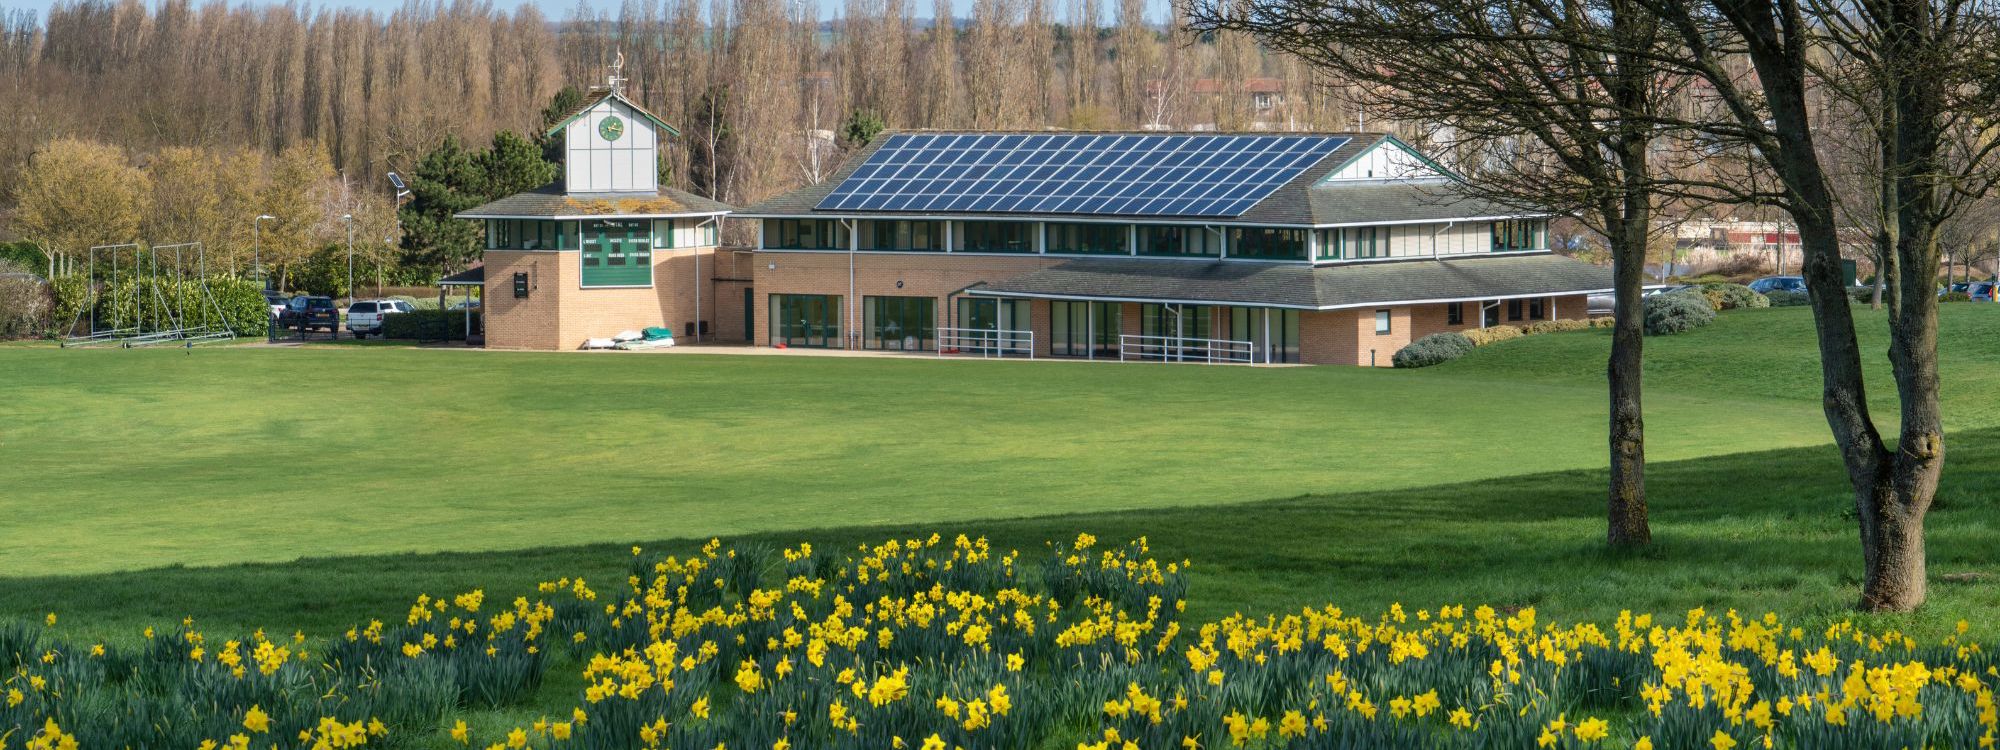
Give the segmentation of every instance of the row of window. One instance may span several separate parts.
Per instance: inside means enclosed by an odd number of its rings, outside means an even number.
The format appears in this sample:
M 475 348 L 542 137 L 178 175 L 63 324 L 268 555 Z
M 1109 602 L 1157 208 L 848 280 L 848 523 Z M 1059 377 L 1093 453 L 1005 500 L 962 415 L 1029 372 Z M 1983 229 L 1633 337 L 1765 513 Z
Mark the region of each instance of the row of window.
M 575 221 L 497 219 L 486 221 L 486 249 L 501 250 L 577 250 L 587 237 L 580 240 L 579 231 L 588 231 L 600 221 Z M 670 249 L 682 247 L 711 247 L 718 244 L 717 221 L 706 219 L 669 219 L 621 220 L 637 227 L 645 235 L 649 247 L 656 249 Z M 689 228 L 695 231 L 676 231 Z
M 1550 316 L 1545 299 L 1539 298 L 1506 300 L 1505 304 L 1506 312 L 1506 319 L 1511 322 L 1529 320 L 1546 320 Z M 1453 302 L 1446 305 L 1447 325 L 1465 325 L 1465 307 L 1467 303 Z M 1497 305 L 1483 306 L 1483 325 L 1494 326 L 1501 324 L 1501 306 Z
M 1192 340 L 1212 339 L 1218 310 L 1226 310 L 1230 339 L 1251 342 L 1258 361 L 1297 362 L 1299 354 L 1299 310 L 1143 304 L 1139 307 L 1142 336 Z M 867 296 L 862 297 L 861 343 L 866 350 L 929 351 L 937 348 L 937 299 L 929 297 Z M 1051 303 L 1047 334 L 1051 352 L 1057 356 L 1118 357 L 1123 311 L 1119 302 L 1055 301 Z M 772 342 L 792 347 L 843 347 L 841 330 L 842 298 L 838 295 L 772 294 L 769 303 Z M 961 348 L 980 346 L 978 331 L 1041 331 L 1032 324 L 1029 300 L 958 298 L 956 328 L 964 330 L 950 345 Z M 1189 342 L 1179 345 L 1195 357 L 1206 344 Z M 1003 348 L 1009 344 L 995 336 L 990 345 Z
M 1226 238 L 1229 258 L 1306 261 L 1308 229 L 1233 226 L 1222 229 L 1196 225 L 1144 225 L 1050 222 L 1040 224 L 1046 253 L 1080 255 L 1134 255 L 1160 257 L 1222 257 Z M 943 252 L 947 247 L 960 252 L 1001 253 L 1036 253 L 1035 222 L 985 221 L 951 221 L 948 244 L 946 222 L 938 220 L 858 220 L 854 222 L 855 250 L 867 251 Z M 839 221 L 824 219 L 765 219 L 763 248 L 782 250 L 846 250 L 848 232 Z M 1313 230 L 1318 261 L 1391 257 L 1392 226 L 1371 226 Z M 1491 251 L 1516 251 L 1543 248 L 1544 220 L 1509 220 L 1492 223 Z M 1437 233 L 1427 225 L 1414 225 L 1399 231 Z M 1442 241 L 1433 235 L 1424 240 L 1433 244 Z

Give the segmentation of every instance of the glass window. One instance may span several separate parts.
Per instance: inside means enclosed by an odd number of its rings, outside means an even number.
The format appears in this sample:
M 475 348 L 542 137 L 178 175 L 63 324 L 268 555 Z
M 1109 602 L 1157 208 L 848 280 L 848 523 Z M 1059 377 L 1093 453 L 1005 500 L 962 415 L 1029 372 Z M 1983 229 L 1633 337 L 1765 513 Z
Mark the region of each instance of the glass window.
M 1347 227 L 1339 230 L 1339 239 L 1341 246 L 1340 257 L 1351 259 L 1362 259 L 1388 257 L 1390 227 Z
M 1337 260 L 1343 258 L 1343 229 L 1339 228 L 1315 230 L 1316 248 L 1315 258 L 1319 260 Z
M 818 250 L 845 249 L 844 230 L 833 220 L 790 219 L 766 219 L 764 225 L 764 247 L 775 249 L 795 249 Z
M 991 253 L 1032 253 L 1036 251 L 1033 235 L 1035 225 L 1031 222 L 981 221 L 966 221 L 955 224 L 956 242 L 953 247 L 954 251 Z
M 1121 304 L 1112 302 L 1055 301 L 1051 305 L 1051 353 L 1058 356 L 1117 356 L 1122 314 Z
M 863 347 L 869 349 L 900 350 L 927 350 L 933 347 L 936 302 L 934 298 L 916 297 L 865 296 L 863 302 Z
M 1509 321 L 1518 321 L 1523 319 L 1523 300 L 1517 299 L 1507 301 L 1506 305 L 1507 309 L 1507 317 Z
M 1129 254 L 1130 225 L 1093 223 L 1051 223 L 1046 225 L 1046 252 L 1066 254 Z
M 675 219 L 653 219 L 653 247 L 657 249 L 667 249 L 675 247 L 678 238 L 675 234 Z
M 1545 222 L 1540 220 L 1521 219 L 1496 221 L 1491 224 L 1492 240 L 1492 252 L 1535 250 L 1542 247 L 1542 235 Z
M 1532 320 L 1542 320 L 1546 318 L 1545 300 L 1541 298 L 1532 298 L 1528 300 L 1528 318 Z
M 1212 338 L 1213 308 L 1172 304 L 1148 304 L 1141 305 L 1141 335 L 1168 341 L 1148 340 L 1141 345 L 1141 356 L 1173 359 L 1208 357 L 1210 351 L 1206 343 L 1191 340 Z
M 1229 257 L 1276 260 L 1306 260 L 1306 230 L 1257 227 L 1231 228 L 1229 251 Z
M 1392 315 L 1390 310 L 1377 310 L 1375 313 L 1375 333 L 1379 335 L 1391 333 Z
M 1234 307 L 1229 309 L 1230 339 L 1251 342 L 1254 362 L 1299 362 L 1299 332 L 1300 310 Z
M 857 222 L 858 241 L 856 249 L 867 251 L 943 251 L 942 222 L 933 221 L 879 220 L 865 220 Z
M 1219 257 L 1221 249 L 1221 238 L 1219 233 L 1203 226 L 1177 225 L 1140 225 L 1138 229 L 1138 254 L 1143 255 L 1173 257 Z
M 652 272 L 650 222 L 642 220 L 597 220 L 583 223 L 581 285 L 587 287 L 620 286 L 648 286 L 652 284 Z
M 1010 300 L 968 297 L 959 299 L 957 327 L 967 330 L 960 330 L 952 343 L 963 353 L 1026 354 L 1027 338 L 1016 334 L 999 335 L 999 331 L 1018 332 L 1031 330 L 1030 305 L 1029 300 Z
M 1464 322 L 1463 307 L 1463 303 L 1457 302 L 1447 303 L 1447 325 L 1462 325 Z
M 841 346 L 841 297 L 837 295 L 788 295 L 772 294 L 770 300 L 771 343 L 782 343 L 786 346 L 824 348 Z

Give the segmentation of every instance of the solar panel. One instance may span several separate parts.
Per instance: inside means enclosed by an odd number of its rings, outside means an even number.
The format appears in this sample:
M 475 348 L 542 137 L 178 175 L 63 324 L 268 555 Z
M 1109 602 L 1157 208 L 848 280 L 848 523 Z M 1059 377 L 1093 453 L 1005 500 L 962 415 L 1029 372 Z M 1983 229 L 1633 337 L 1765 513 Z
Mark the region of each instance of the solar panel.
M 1019 213 L 1151 216 L 1237 217 L 1350 140 L 1346 137 L 1316 135 L 1054 134 L 911 133 L 893 135 L 816 206 L 816 210 L 933 213 Z

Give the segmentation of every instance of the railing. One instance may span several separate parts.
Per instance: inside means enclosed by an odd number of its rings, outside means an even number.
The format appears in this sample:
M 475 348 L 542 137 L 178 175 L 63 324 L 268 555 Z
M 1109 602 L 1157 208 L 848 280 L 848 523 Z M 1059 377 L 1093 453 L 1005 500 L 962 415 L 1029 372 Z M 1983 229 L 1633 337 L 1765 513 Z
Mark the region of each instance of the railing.
M 936 351 L 939 356 L 954 355 L 965 355 L 987 357 L 1023 356 L 1032 359 L 1035 351 L 1033 331 L 1026 330 L 985 329 L 941 327 L 936 329 Z
M 1119 356 L 1121 361 L 1191 362 L 1208 364 L 1223 363 L 1248 364 L 1254 362 L 1255 347 L 1252 341 L 1124 334 L 1120 336 Z

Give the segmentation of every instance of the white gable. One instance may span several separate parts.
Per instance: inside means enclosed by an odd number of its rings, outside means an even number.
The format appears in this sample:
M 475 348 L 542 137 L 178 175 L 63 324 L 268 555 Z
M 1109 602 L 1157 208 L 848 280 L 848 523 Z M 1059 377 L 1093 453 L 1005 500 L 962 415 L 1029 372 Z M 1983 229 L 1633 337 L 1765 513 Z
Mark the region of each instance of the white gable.
M 608 96 L 569 122 L 564 131 L 566 154 L 565 164 L 566 191 L 571 193 L 636 192 L 657 193 L 657 166 L 658 134 L 651 120 L 615 98 Z
M 1398 141 L 1392 138 L 1386 138 L 1326 177 L 1324 181 L 1404 179 L 1436 178 L 1446 176 Z

